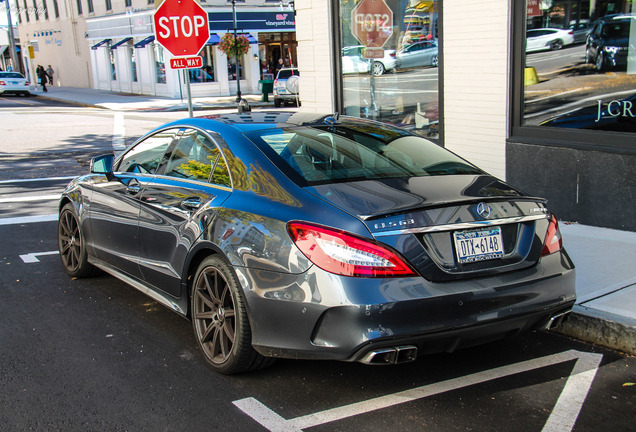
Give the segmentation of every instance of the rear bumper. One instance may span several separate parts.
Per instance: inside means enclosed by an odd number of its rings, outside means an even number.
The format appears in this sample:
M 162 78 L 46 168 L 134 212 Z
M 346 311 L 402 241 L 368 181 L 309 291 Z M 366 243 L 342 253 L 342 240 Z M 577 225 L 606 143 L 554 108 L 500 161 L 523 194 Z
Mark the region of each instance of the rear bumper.
M 575 302 L 575 273 L 566 254 L 560 252 L 544 258 L 533 268 L 500 275 L 454 282 L 432 283 L 422 278 L 380 279 L 349 278 L 332 275 L 314 267 L 300 275 L 275 275 L 266 271 L 242 269 L 243 277 L 238 277 L 244 285 L 252 328 L 253 346 L 265 356 L 311 359 L 360 360 L 369 350 L 406 344 L 417 346 L 419 353 L 447 352 L 545 326 L 552 316 L 569 310 Z

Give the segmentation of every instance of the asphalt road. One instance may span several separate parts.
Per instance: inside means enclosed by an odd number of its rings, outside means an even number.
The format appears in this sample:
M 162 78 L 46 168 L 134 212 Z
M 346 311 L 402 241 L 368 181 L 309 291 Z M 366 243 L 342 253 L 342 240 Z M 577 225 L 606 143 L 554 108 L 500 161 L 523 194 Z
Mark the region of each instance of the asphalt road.
M 538 332 L 453 353 L 422 357 L 417 362 L 391 367 L 376 367 L 353 363 L 280 360 L 270 368 L 256 373 L 227 377 L 212 372 L 200 355 L 188 321 L 107 274 L 88 279 L 70 279 L 63 270 L 56 252 L 56 197 L 69 179 L 54 180 L 2 179 L 0 189 L 0 431 L 212 431 L 219 430 L 242 431 L 493 431 L 632 431 L 636 420 L 636 359 L 550 333 Z M 74 168 L 78 175 L 84 168 L 79 165 Z M 53 167 L 57 158 L 48 158 Z

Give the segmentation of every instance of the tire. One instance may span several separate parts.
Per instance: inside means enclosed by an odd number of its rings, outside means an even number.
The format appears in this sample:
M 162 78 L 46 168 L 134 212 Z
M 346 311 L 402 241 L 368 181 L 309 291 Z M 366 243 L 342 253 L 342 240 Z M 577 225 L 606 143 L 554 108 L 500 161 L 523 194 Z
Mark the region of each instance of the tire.
M 274 361 L 257 353 L 251 345 L 251 331 L 244 299 L 237 277 L 229 265 L 220 256 L 212 255 L 203 260 L 197 270 L 191 290 L 191 312 L 193 328 L 196 340 L 208 364 L 216 371 L 223 374 L 232 374 L 251 371 L 269 366 Z
M 550 50 L 560 50 L 562 47 L 563 49 L 563 41 L 559 39 L 555 40 L 550 43 Z
M 589 45 L 587 48 L 586 46 L 585 63 L 588 64 L 592 64 L 593 62 L 592 60 Z
M 431 59 L 431 66 L 436 67 L 438 66 L 438 55 L 434 55 Z
M 601 50 L 600 52 L 598 52 L 595 63 L 595 67 L 597 71 L 601 72 L 605 70 L 604 58 L 603 53 Z
M 63 265 L 67 273 L 72 277 L 81 278 L 90 276 L 96 273 L 96 268 L 88 262 L 87 253 L 83 233 L 80 227 L 79 220 L 73 205 L 69 203 L 64 206 L 60 213 L 58 223 L 58 248 L 60 257 Z
M 274 106 L 278 108 L 281 107 L 281 100 L 275 98 L 274 101 Z
M 385 69 L 384 65 L 380 62 L 376 61 L 374 61 L 372 67 L 372 72 L 374 76 L 380 76 L 384 74 L 386 70 Z

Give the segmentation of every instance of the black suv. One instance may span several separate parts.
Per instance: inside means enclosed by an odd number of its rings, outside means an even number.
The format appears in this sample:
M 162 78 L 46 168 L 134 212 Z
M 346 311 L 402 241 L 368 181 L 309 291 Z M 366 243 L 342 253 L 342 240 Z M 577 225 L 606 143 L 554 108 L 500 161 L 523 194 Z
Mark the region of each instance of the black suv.
M 611 68 L 622 67 L 626 67 L 630 40 L 630 28 L 632 23 L 636 23 L 636 16 L 623 14 L 621 15 L 612 15 L 606 16 L 595 21 L 586 43 L 586 63 L 593 63 L 598 71 L 602 71 Z M 631 41 L 632 45 L 636 45 L 636 41 Z

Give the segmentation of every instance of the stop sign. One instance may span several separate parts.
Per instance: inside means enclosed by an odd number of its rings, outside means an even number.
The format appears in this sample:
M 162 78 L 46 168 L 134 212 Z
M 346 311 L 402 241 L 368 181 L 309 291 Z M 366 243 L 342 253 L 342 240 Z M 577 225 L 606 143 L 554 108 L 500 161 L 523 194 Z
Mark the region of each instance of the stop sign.
M 358 40 L 362 44 L 367 47 L 374 47 L 379 48 L 383 46 L 393 33 L 393 12 L 387 5 L 384 0 L 363 0 L 353 8 L 351 15 L 351 29 L 352 33 Z
M 209 31 L 208 16 L 204 9 L 194 0 L 165 0 L 154 13 L 155 40 L 173 55 L 179 57 L 196 55 L 205 45 L 209 38 Z

